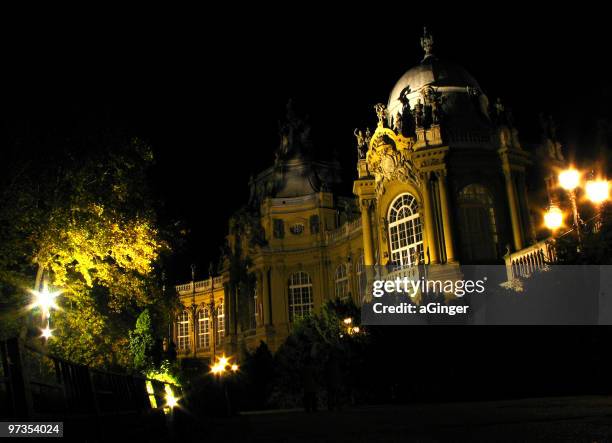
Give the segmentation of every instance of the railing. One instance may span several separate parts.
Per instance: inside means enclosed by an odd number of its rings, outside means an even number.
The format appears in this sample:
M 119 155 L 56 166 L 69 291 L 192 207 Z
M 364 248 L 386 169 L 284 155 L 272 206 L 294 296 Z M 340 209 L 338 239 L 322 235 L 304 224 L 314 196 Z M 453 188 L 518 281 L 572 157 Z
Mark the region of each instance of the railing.
M 188 294 L 195 292 L 201 292 L 210 291 L 214 282 L 214 288 L 221 288 L 223 284 L 223 277 L 219 276 L 219 277 L 210 278 L 208 279 L 175 286 L 176 291 L 181 295 Z M 195 285 L 195 291 L 193 290 Z
M 537 270 L 545 268 L 547 264 L 552 263 L 556 261 L 556 256 L 553 238 L 548 238 L 521 250 L 505 256 L 505 260 L 507 272 L 508 281 L 521 277 L 529 277 Z
M 56 418 L 81 418 L 133 414 L 139 416 L 149 413 L 160 414 L 160 407 L 165 405 L 165 384 L 155 380 L 148 380 L 139 376 L 112 373 L 94 369 L 45 354 L 22 344 L 17 338 L 0 342 L 0 358 L 1 362 L 0 383 L 0 416 L 21 419 Z M 172 390 L 178 395 L 180 389 L 173 385 Z
M 402 279 L 406 278 L 410 281 L 418 281 L 420 277 L 420 273 L 419 266 L 409 266 L 389 271 L 385 277 L 384 275 L 384 280 L 391 280 Z
M 348 237 L 356 232 L 361 230 L 361 218 L 356 219 L 345 223 L 337 229 L 325 232 L 325 238 L 327 243 L 334 242 Z

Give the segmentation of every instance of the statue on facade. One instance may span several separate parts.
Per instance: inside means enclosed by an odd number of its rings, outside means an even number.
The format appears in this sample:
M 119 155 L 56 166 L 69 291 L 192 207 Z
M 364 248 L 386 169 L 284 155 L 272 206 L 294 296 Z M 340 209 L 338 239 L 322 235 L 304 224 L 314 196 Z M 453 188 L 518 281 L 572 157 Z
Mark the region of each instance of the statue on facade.
M 276 162 L 295 154 L 299 153 L 308 155 L 311 146 L 310 133 L 310 125 L 308 124 L 307 117 L 300 117 L 294 109 L 293 102 L 289 99 L 286 109 L 286 117 L 284 121 L 279 123 L 279 136 L 280 140 L 279 147 L 276 153 Z
M 381 233 L 384 241 L 386 242 L 388 239 L 387 232 L 388 234 L 388 222 L 387 217 L 381 217 L 380 219 Z
M 431 106 L 432 124 L 437 125 L 439 125 L 441 120 L 441 105 L 440 100 L 438 96 L 434 96 L 433 100 L 431 102 Z
M 442 110 L 441 109 L 441 94 L 437 90 L 430 86 L 425 89 L 423 94 L 423 98 L 431 113 L 431 123 L 435 125 L 440 124 Z
M 401 91 L 399 96 L 398 99 L 402 105 L 402 112 L 405 112 L 406 110 L 410 110 L 410 105 L 408 96 L 411 92 L 410 86 L 407 86 Z
M 381 103 L 379 103 L 374 106 L 378 119 L 378 125 L 383 127 L 385 126 L 385 122 L 387 118 L 387 109 L 385 105 Z
M 368 126 L 366 129 L 365 136 L 366 147 L 367 146 L 369 146 L 371 141 L 372 135 L 370 130 Z
M 403 134 L 402 133 L 402 115 L 398 112 L 397 112 L 394 119 L 393 124 L 393 130 L 399 135 Z
M 367 145 L 366 138 L 363 133 L 363 131 L 358 129 L 359 128 L 355 128 L 354 133 L 355 136 L 357 140 L 357 144 L 358 158 L 359 159 L 361 160 L 366 158 L 367 151 L 368 147 Z
M 415 125 L 418 129 L 423 127 L 424 119 L 424 106 L 421 101 L 421 99 L 418 99 L 416 104 L 414 108 L 414 113 Z
M 505 111 L 504 105 L 503 104 L 501 100 L 502 99 L 498 97 L 494 105 L 494 107 L 495 113 L 498 118 L 501 118 L 503 115 Z
M 434 41 L 433 36 L 429 33 L 428 32 L 426 27 L 424 27 L 424 31 L 423 36 L 420 41 L 421 42 L 421 46 L 425 53 L 423 60 L 433 55 L 433 47 Z

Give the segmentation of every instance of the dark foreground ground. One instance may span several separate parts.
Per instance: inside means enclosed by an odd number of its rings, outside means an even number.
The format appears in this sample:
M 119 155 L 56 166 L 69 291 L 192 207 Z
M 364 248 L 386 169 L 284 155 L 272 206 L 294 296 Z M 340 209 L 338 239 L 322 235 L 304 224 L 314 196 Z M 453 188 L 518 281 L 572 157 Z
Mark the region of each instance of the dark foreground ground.
M 353 408 L 335 412 L 322 411 L 312 414 L 307 414 L 301 411 L 281 411 L 243 414 L 235 418 L 215 420 L 201 427 L 193 427 L 188 435 L 182 435 L 180 440 L 217 442 L 369 442 L 428 441 L 569 441 L 602 442 L 612 441 L 612 397 L 590 396 L 515 400 L 488 402 L 400 405 L 393 405 Z

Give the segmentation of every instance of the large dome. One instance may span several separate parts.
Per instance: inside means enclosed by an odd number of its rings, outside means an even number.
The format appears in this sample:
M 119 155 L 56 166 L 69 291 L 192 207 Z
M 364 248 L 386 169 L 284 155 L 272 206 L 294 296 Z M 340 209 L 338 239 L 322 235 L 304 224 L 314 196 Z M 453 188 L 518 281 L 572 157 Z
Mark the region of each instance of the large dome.
M 389 108 L 395 107 L 394 105 L 399 103 L 400 94 L 409 86 L 411 92 L 417 92 L 425 86 L 440 87 L 471 87 L 480 90 L 480 86 L 477 82 L 465 69 L 458 65 L 453 63 L 441 60 L 433 56 L 429 56 L 418 65 L 407 71 L 398 81 L 392 90 L 389 99 Z
M 403 96 L 408 99 L 411 110 L 419 101 L 424 104 L 427 91 L 432 89 L 440 94 L 443 112 L 447 118 L 447 128 L 467 130 L 480 128 L 487 125 L 489 101 L 476 80 L 463 68 L 457 64 L 439 59 L 432 55 L 427 55 L 425 59 L 418 65 L 410 69 L 397 81 L 390 94 L 387 107 L 388 111 L 389 125 L 396 115 L 403 112 L 403 105 L 399 97 Z

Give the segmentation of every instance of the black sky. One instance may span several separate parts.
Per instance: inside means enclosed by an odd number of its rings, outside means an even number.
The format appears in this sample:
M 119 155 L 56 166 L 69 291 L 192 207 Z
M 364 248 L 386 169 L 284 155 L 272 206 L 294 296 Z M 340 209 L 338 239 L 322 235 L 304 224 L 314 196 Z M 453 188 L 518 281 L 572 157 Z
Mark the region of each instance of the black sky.
M 440 14 L 441 5 L 434 11 L 398 11 L 379 3 L 351 11 L 309 10 L 304 3 L 293 10 L 242 9 L 239 5 L 228 5 L 225 11 L 160 11 L 154 16 L 144 11 L 129 16 L 107 11 L 62 21 L 21 18 L 15 28 L 4 28 L 2 47 L 4 90 L 1 105 L 5 135 L 25 130 L 66 133 L 115 127 L 147 140 L 154 148 L 158 162 L 154 176 L 165 220 L 183 220 L 192 232 L 186 247 L 176 253 L 169 275 L 173 282 L 189 278 L 189 263 L 196 262 L 202 278 L 210 260 L 216 261 L 226 231 L 229 215 L 248 200 L 247 178 L 271 164 L 277 143 L 277 121 L 282 117 L 287 99 L 293 97 L 311 115 L 314 137 L 321 149 L 337 150 L 351 178 L 355 163 L 353 127 L 374 124 L 373 104 L 386 101 L 396 80 L 423 57 L 418 41 L 425 23 L 435 36 L 435 54 L 463 65 L 478 81 L 491 101 L 499 96 L 512 108 L 524 141 L 538 141 L 538 112 L 551 113 L 560 124 L 562 136 L 567 147 L 588 153 L 593 151 L 595 121 L 610 118 L 611 83 L 608 48 L 610 39 L 604 12 L 567 10 L 540 14 L 517 6 L 509 16 L 494 11 L 488 16 L 462 7 L 462 13 Z

